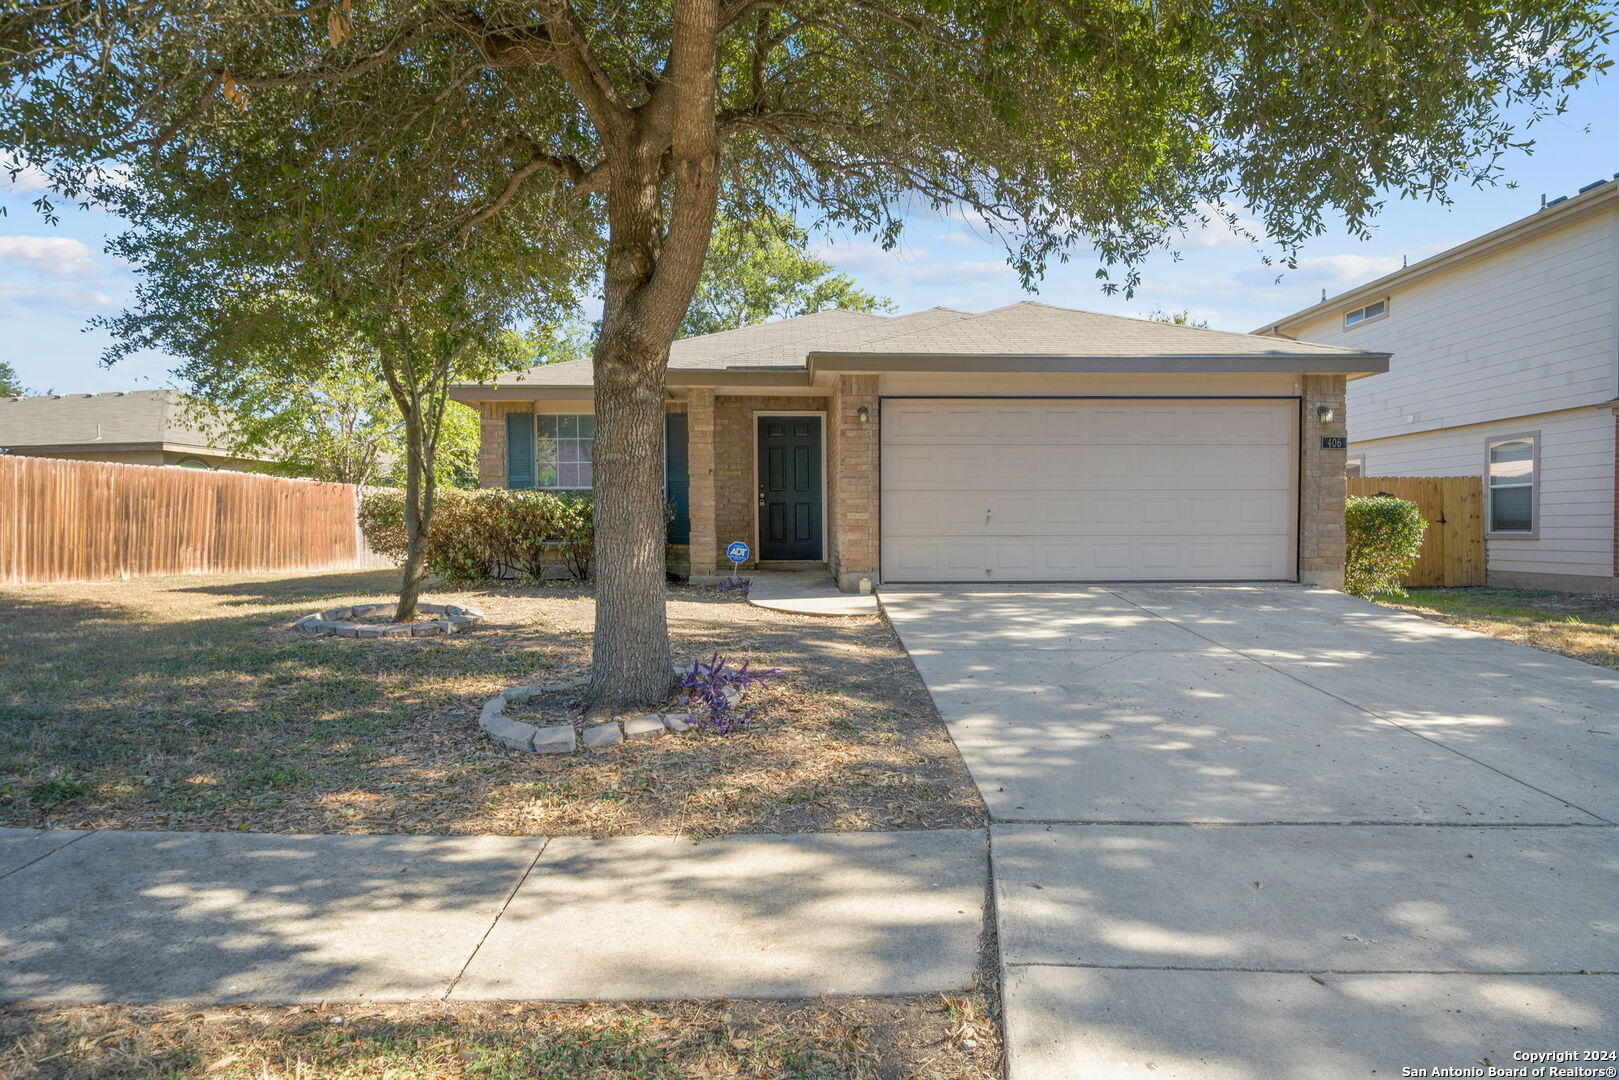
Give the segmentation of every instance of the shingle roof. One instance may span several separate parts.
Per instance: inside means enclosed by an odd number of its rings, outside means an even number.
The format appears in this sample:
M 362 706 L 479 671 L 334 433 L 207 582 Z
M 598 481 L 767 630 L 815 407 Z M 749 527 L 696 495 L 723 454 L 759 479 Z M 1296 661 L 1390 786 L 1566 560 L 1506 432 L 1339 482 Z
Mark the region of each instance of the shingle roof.
M 1119 357 L 1294 357 L 1359 355 L 1357 350 L 1090 312 L 1027 301 L 942 324 L 906 330 L 865 341 L 854 347 L 816 346 L 814 352 L 872 355 L 897 355 Z
M 145 390 L 128 392 L 20 397 L 0 397 L 0 446 L 9 448 L 83 445 L 97 442 L 112 445 L 144 444 L 159 445 L 166 443 L 204 449 L 211 447 L 210 437 L 184 421 L 184 400 L 171 390 Z
M 1095 313 L 1027 301 L 977 314 L 939 307 L 896 317 L 832 310 L 674 342 L 669 365 L 672 371 L 805 371 L 810 354 L 982 356 L 1303 358 L 1364 355 L 1356 350 Z M 582 358 L 498 375 L 495 386 L 588 387 L 592 381 L 591 362 Z
M 969 313 L 938 307 L 903 316 L 891 317 L 835 309 L 677 341 L 671 346 L 670 365 L 671 370 L 804 370 L 807 354 L 814 349 L 847 349 L 871 339 L 907 329 L 919 329 L 972 317 Z M 591 360 L 586 359 L 554 363 L 499 375 L 494 385 L 581 386 L 591 383 Z

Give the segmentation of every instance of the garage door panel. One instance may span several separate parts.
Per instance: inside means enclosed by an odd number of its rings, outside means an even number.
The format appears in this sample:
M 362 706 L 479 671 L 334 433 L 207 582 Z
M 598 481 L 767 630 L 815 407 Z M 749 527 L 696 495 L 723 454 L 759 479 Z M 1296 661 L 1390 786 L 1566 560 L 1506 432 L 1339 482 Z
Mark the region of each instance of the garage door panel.
M 1284 579 L 1294 577 L 1296 410 L 1290 402 L 1163 401 L 944 402 L 889 400 L 883 410 L 882 487 L 883 576 L 889 581 L 972 580 Z

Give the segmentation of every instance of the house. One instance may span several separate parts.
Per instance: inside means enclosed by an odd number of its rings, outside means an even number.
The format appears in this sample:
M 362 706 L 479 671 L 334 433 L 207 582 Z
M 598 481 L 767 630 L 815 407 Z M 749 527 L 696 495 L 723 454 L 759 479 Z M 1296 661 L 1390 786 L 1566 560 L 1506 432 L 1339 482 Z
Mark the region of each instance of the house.
M 187 416 L 185 399 L 171 390 L 147 390 L 112 393 L 0 397 L 0 452 L 16 455 L 193 468 L 240 470 L 250 463 L 225 452 Z
M 1371 476 L 1469 475 L 1484 478 L 1487 581 L 1490 585 L 1619 592 L 1619 494 L 1615 466 L 1619 441 L 1619 182 L 1600 182 L 1518 221 L 1272 323 L 1258 332 L 1301 340 L 1394 354 L 1389 372 L 1348 387 L 1350 473 Z
M 831 311 L 679 341 L 673 346 L 667 381 L 666 467 L 670 497 L 680 509 L 672 538 L 698 580 L 726 571 L 725 548 L 738 539 L 750 547 L 749 565 L 826 565 L 846 591 L 865 583 L 1136 580 L 1270 580 L 1338 584 L 1344 556 L 1344 381 L 1387 369 L 1385 354 L 1020 303 L 980 314 L 937 308 L 899 317 Z M 457 386 L 451 396 L 478 408 L 482 416 L 481 481 L 483 485 L 566 490 L 591 486 L 591 362 L 577 359 L 502 375 L 491 384 Z

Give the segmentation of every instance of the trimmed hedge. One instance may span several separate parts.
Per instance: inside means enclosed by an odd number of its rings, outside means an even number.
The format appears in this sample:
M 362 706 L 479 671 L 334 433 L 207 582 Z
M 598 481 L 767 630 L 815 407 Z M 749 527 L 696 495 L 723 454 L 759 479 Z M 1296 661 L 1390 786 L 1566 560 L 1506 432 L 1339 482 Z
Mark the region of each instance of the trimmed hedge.
M 558 493 L 499 489 L 467 490 L 439 489 L 429 532 L 426 557 L 428 571 L 455 585 L 468 585 L 509 578 L 540 579 L 546 568 L 563 564 L 577 580 L 587 579 L 594 552 L 593 497 L 588 493 Z M 365 494 L 358 513 L 361 530 L 373 551 L 403 563 L 406 547 L 403 492 L 389 489 Z
M 1415 502 L 1387 496 L 1350 497 L 1346 503 L 1347 542 L 1345 575 L 1345 591 L 1358 596 L 1378 595 L 1406 596 L 1400 580 L 1413 566 L 1420 552 L 1427 523 Z

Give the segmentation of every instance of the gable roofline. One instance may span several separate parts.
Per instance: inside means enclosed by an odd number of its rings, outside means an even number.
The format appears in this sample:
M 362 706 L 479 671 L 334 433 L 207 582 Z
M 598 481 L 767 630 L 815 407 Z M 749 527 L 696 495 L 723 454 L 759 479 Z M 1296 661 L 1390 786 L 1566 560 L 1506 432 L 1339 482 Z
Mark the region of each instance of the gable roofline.
M 1290 328 L 1345 308 L 1352 308 L 1377 299 L 1392 289 L 1492 254 L 1544 231 L 1569 225 L 1608 209 L 1619 199 L 1619 173 L 1614 179 L 1602 181 L 1580 193 L 1544 207 L 1532 214 L 1391 273 L 1343 292 L 1260 327 L 1251 333 L 1288 338 Z

